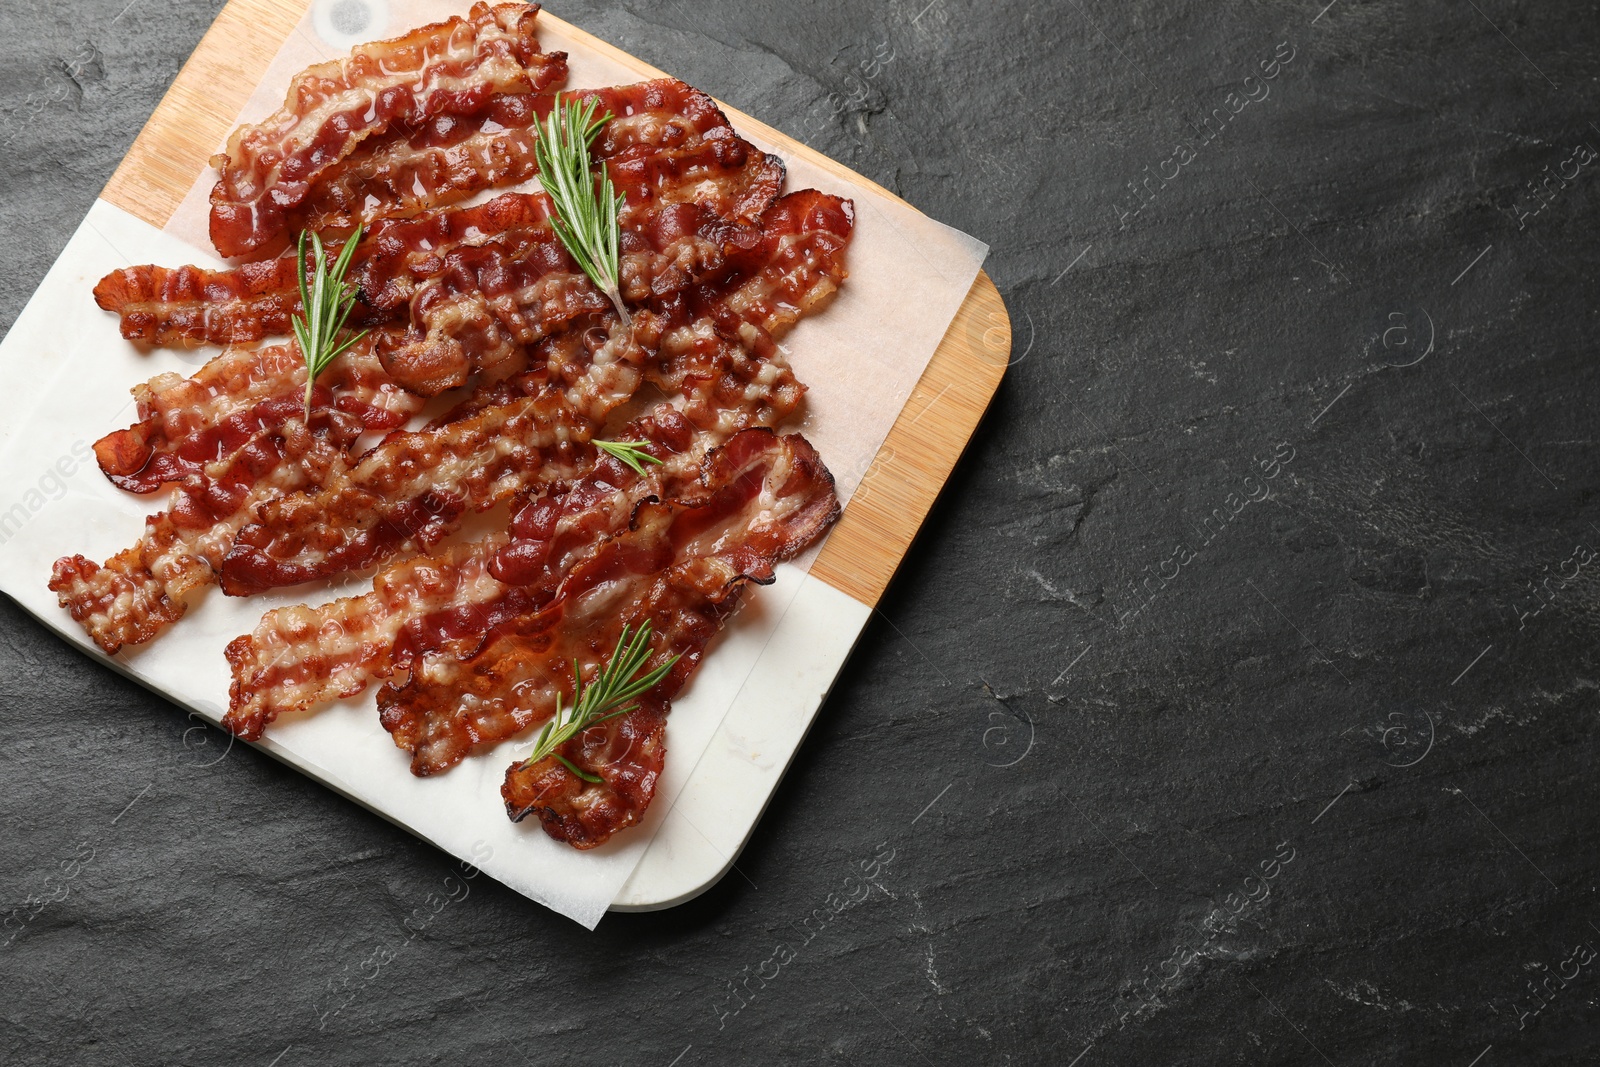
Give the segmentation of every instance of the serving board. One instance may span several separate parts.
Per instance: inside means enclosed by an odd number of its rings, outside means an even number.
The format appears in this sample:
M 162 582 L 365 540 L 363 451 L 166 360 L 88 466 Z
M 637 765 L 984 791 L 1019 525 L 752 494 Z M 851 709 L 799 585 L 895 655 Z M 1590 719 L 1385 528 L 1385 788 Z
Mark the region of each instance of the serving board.
M 612 908 L 650 911 L 686 901 L 713 885 L 732 867 L 820 707 L 823 697 L 866 624 L 997 388 L 1011 355 L 1011 327 L 1002 299 L 988 276 L 981 272 L 862 482 L 813 563 L 802 594 L 794 596 L 777 627 L 827 645 L 799 667 L 778 657 L 760 657 L 743 687 L 772 693 L 771 698 L 735 705 L 689 779 Z M 280 48 L 307 12 L 308 0 L 230 0 L 201 41 L 104 190 L 100 198 L 159 229 L 165 226 L 194 184 Z M 873 182 L 724 103 L 734 127 L 773 145 L 785 157 L 805 159 L 829 172 L 899 200 Z M 557 30 L 649 80 L 665 73 L 556 18 L 545 10 L 540 25 Z

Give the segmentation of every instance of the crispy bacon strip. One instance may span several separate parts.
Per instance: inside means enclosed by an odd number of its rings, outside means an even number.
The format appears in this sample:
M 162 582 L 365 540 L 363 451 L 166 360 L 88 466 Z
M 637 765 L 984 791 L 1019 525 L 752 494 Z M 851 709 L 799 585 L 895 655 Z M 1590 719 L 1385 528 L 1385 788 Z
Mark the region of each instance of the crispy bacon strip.
M 441 115 L 476 115 L 498 94 L 538 92 L 566 77 L 565 57 L 540 54 L 534 27 L 539 5 L 512 3 L 491 8 L 480 1 L 468 15 L 422 27 L 402 37 L 355 47 L 348 58 L 312 66 L 293 78 L 283 108 L 263 122 L 238 128 L 213 163 L 221 176 L 211 195 L 210 236 L 221 255 L 232 257 L 258 252 L 286 242 L 290 212 L 304 202 L 318 180 L 348 157 L 365 140 L 397 124 L 419 125 Z
M 666 756 L 666 720 L 670 702 L 653 692 L 641 699 L 633 712 L 586 730 L 567 744 L 563 756 L 591 776 L 602 779 L 601 783 L 587 783 L 553 758 L 532 766 L 517 762 L 507 769 L 501 792 L 510 819 L 519 822 L 529 814 L 536 814 L 548 835 L 581 850 L 597 847 L 617 832 L 639 822 L 651 802 Z M 735 589 L 719 607 L 722 619 L 732 612 L 742 593 Z
M 647 505 L 627 539 L 671 545 L 670 565 L 648 579 L 618 574 L 610 584 L 646 587 L 620 621 L 658 625 L 664 638 L 656 662 L 675 653 L 682 656 L 666 679 L 632 713 L 583 732 L 566 745 L 563 757 L 598 782 L 587 781 L 553 756 L 533 765 L 521 760 L 508 767 L 501 793 L 513 822 L 535 813 L 548 835 L 581 849 L 593 848 L 643 817 L 665 761 L 665 719 L 669 703 L 698 665 L 707 642 L 737 605 L 747 583 L 770 583 L 775 565 L 815 542 L 840 514 L 831 478 L 807 442 L 797 435 L 776 439 L 766 430 L 740 432 L 708 462 L 707 487 L 717 487 L 697 506 L 678 511 L 675 505 Z M 453 712 L 436 702 L 423 705 L 425 715 L 443 713 L 451 737 L 465 733 L 481 744 L 484 720 L 511 726 L 524 717 L 517 709 L 552 696 L 547 683 L 557 642 L 527 634 L 537 626 L 523 626 L 492 640 L 466 667 L 473 673 L 464 687 L 456 674 L 448 684 L 470 698 Z M 564 622 L 606 631 L 606 640 L 615 640 L 613 623 L 587 614 L 580 601 L 578 617 Z M 586 595 L 602 603 L 625 590 L 597 588 Z M 379 701 L 385 724 L 395 715 L 384 702 L 387 686 Z M 535 721 L 554 713 L 547 704 Z
M 432 430 L 392 434 L 347 472 L 314 492 L 290 495 L 260 507 L 255 521 L 240 531 L 222 564 L 222 587 L 230 595 L 241 595 L 366 569 L 401 554 L 437 544 L 472 510 L 485 510 L 533 484 L 575 478 L 594 462 L 596 449 L 587 442 L 597 422 L 572 409 L 560 390 L 546 389 L 533 396 L 489 408 Z M 605 346 L 605 366 L 632 380 L 643 357 L 619 327 Z
M 699 654 L 732 605 L 727 599 L 746 581 L 771 582 L 773 566 L 816 540 L 838 514 L 831 478 L 808 443 L 796 434 L 780 438 L 765 429 L 742 432 L 703 460 L 699 486 L 661 504 L 646 502 L 636 508 L 629 530 L 605 541 L 566 574 L 548 607 L 488 628 L 473 653 L 463 659 L 458 648 L 423 653 L 405 685 L 387 685 L 378 696 L 384 725 L 413 757 L 413 772 L 424 775 L 447 769 L 477 747 L 508 739 L 551 714 L 557 692 L 571 691 L 571 660 L 595 665 L 613 650 L 621 625 L 651 621 L 658 636 L 657 663 L 679 651 L 684 654 L 659 692 L 670 698 L 698 664 Z
M 171 268 L 151 264 L 123 268 L 106 275 L 94 289 L 98 307 L 118 314 L 123 337 L 154 345 L 235 344 L 289 333 L 292 317 L 300 311 L 296 256 L 286 256 L 217 271 L 191 266 Z M 550 232 L 549 200 L 526 194 L 506 194 L 476 207 L 430 212 L 416 218 L 381 223 L 359 245 L 349 275 L 359 294 L 352 310 L 352 325 L 386 321 L 403 315 L 417 287 L 445 266 L 443 256 L 459 245 L 476 245 L 529 230 L 537 238 Z
M 261 508 L 257 521 L 240 532 L 223 565 L 223 590 L 237 596 L 365 569 L 398 554 L 436 544 L 470 511 L 487 509 L 519 493 L 584 474 L 598 454 L 587 441 L 608 414 L 636 392 L 648 363 L 661 359 L 663 380 L 703 398 L 685 411 L 729 430 L 779 417 L 797 404 L 802 390 L 785 364 L 733 357 L 743 351 L 707 316 L 674 330 L 668 315 L 644 312 L 627 332 L 610 317 L 611 328 L 589 353 L 570 333 L 561 347 L 570 366 L 546 356 L 549 384 L 537 392 L 422 431 L 392 435 L 348 472 L 313 495 L 294 495 Z M 784 198 L 768 213 L 760 240 L 732 261 L 761 263 L 725 300 L 765 319 L 738 321 L 737 331 L 777 331 L 831 297 L 844 275 L 843 256 L 851 225 L 848 201 L 807 193 Z M 730 418 L 713 406 L 726 398 L 744 405 Z M 685 296 L 671 313 L 692 314 L 694 301 Z M 701 290 L 695 301 L 715 303 L 715 293 Z
M 297 262 L 291 257 L 243 265 L 233 270 L 213 271 L 193 266 L 171 268 L 149 265 L 121 268 L 106 275 L 92 290 L 98 307 L 119 314 L 122 337 L 151 345 L 180 345 L 205 342 L 231 344 L 258 340 L 271 334 L 288 334 L 292 317 L 300 310 L 296 276 Z M 358 305 L 352 319 L 362 319 L 367 309 Z
M 775 342 L 801 318 L 830 302 L 844 276 L 842 259 L 854 224 L 851 202 L 808 190 L 782 197 L 767 214 L 761 240 L 732 257 L 748 279 L 721 299 L 703 288 L 688 295 L 692 319 L 683 326 L 668 326 L 659 345 L 659 354 L 647 371 L 648 379 L 676 401 L 695 426 L 728 434 L 755 426 L 774 427 L 799 407 L 805 391 Z
M 638 507 L 630 530 L 604 543 L 566 576 L 548 608 L 489 629 L 479 649 L 465 660 L 450 652 L 423 656 L 404 685 L 387 684 L 378 694 L 382 723 L 413 757 L 412 770 L 420 776 L 446 770 L 472 751 L 513 737 L 553 714 L 557 694 L 571 691 L 573 661 L 595 668 L 615 647 L 621 627 L 650 622 L 657 635 L 651 666 L 681 657 L 652 696 L 665 704 L 684 685 L 747 584 L 774 581 L 774 567 L 816 541 L 840 513 L 831 476 L 803 437 L 753 429 L 737 435 L 705 459 L 699 493 Z M 515 821 L 536 812 L 551 835 L 587 849 L 639 818 L 652 790 L 631 788 L 657 773 L 664 750 L 657 740 L 636 756 L 647 762 L 598 763 L 590 746 L 573 743 L 563 755 L 606 782 L 593 786 L 571 775 L 554 757 L 535 766 L 513 765 L 503 789 L 509 814 Z
M 202 473 L 206 465 L 237 450 L 258 433 L 280 426 L 303 410 L 306 367 L 296 346 L 283 345 L 257 349 L 232 349 L 210 361 L 190 379 L 167 373 L 134 388 L 140 422 L 102 437 L 94 446 L 101 470 L 119 487 L 135 493 L 152 493 L 165 484 Z M 366 431 L 387 431 L 401 426 L 423 406 L 424 399 L 400 388 L 385 372 L 367 339 L 346 353 L 320 376 L 312 397 L 315 408 L 332 408 L 356 418 Z
M 375 578 L 372 592 L 312 608 L 298 605 L 266 613 L 254 631 L 233 641 L 226 650 L 234 677 L 225 725 L 237 735 L 253 741 L 276 716 L 361 692 L 372 680 L 409 667 L 419 655 L 461 645 L 468 654 L 489 627 L 536 611 L 550 601 L 563 574 L 596 544 L 627 529 L 635 509 L 643 500 L 677 495 L 698 482 L 704 450 L 695 450 L 692 427 L 669 409 L 634 421 L 627 438 L 649 443 L 651 453 L 664 461 L 641 475 L 608 456 L 582 481 L 524 503 L 514 514 L 507 533 L 390 566 Z
M 505 194 L 481 206 L 380 223 L 362 245 L 353 276 L 367 305 L 381 312 L 408 309 L 412 338 L 385 362 L 396 376 L 418 391 L 458 386 L 469 372 L 495 366 L 517 347 L 537 343 L 582 316 L 605 311 L 609 303 L 577 268 L 554 233 L 547 197 Z M 668 154 L 640 144 L 638 173 L 628 172 L 631 148 L 611 164 L 615 183 L 628 197 L 621 238 L 621 292 L 636 306 L 661 306 L 695 285 L 709 284 L 729 271 L 761 269 L 773 256 L 777 244 L 807 230 L 828 227 L 848 238 L 851 222 L 848 205 L 826 218 L 809 195 L 773 201 L 777 181 L 752 183 L 750 174 L 730 165 L 703 172 L 676 169 L 663 160 Z M 759 206 L 767 210 L 756 223 L 732 213 Z M 396 363 L 412 364 L 416 369 L 402 375 Z
M 507 540 L 503 535 L 450 547 L 433 556 L 422 556 L 393 566 L 375 578 L 372 592 L 313 608 L 301 604 L 268 611 L 252 633 L 234 639 L 225 650 L 234 678 L 230 691 L 230 709 L 223 724 L 238 737 L 258 740 L 267 725 L 281 714 L 361 693 L 374 677 L 384 677 L 396 667 L 396 646 L 405 627 L 421 625 L 421 619 L 442 615 L 471 618 L 486 604 L 504 599 L 508 589 L 489 572 L 489 563 Z
M 610 303 L 577 267 L 551 229 L 543 227 L 482 244 L 459 246 L 429 262 L 430 277 L 404 279 L 412 325 L 403 342 L 383 352 L 384 364 L 395 378 L 417 393 L 432 395 L 463 385 L 475 373 L 502 374 L 528 347 L 568 327 L 574 320 L 606 311 Z M 661 304 L 687 287 L 724 272 L 724 247 L 745 237 L 742 230 L 692 205 L 667 205 L 647 216 L 647 228 L 622 232 L 620 286 L 623 297 L 636 307 Z M 392 298 L 385 292 L 373 299 L 380 304 Z
M 354 320 L 369 323 L 410 315 L 416 337 L 437 346 L 441 338 L 502 355 L 506 344 L 527 344 L 563 326 L 572 316 L 603 308 L 608 303 L 577 269 L 551 230 L 549 201 L 543 196 L 507 194 L 472 209 L 429 210 L 413 218 L 381 221 L 358 249 L 351 277 L 360 290 Z M 614 185 L 628 197 L 623 219 L 622 294 L 635 304 L 660 299 L 683 277 L 702 277 L 718 265 L 716 245 L 740 238 L 725 224 L 757 216 L 774 201 L 782 181 L 782 164 L 759 153 L 724 125 L 689 148 L 673 149 L 646 142 L 630 143 L 609 160 Z M 223 271 L 143 265 L 111 272 L 94 289 L 98 306 L 120 315 L 123 337 L 153 344 L 234 343 L 285 333 L 299 306 L 295 259 L 286 257 Z M 495 355 L 467 360 L 457 352 L 456 363 L 492 365 Z M 418 348 L 406 361 L 427 366 L 427 350 Z M 657 135 L 676 128 L 653 120 Z M 460 385 L 460 372 L 445 387 Z M 429 380 L 424 372 L 412 384 Z
M 287 256 L 217 271 L 191 266 L 169 268 L 151 264 L 125 268 L 107 274 L 94 289 L 98 307 L 119 314 L 124 338 L 157 345 L 232 344 L 289 333 L 292 317 L 301 311 L 294 256 Z M 386 321 L 402 315 L 418 285 L 444 267 L 443 254 L 460 245 L 475 245 L 527 230 L 539 236 L 550 231 L 550 210 L 547 198 L 524 194 L 506 194 L 473 208 L 433 211 L 413 219 L 388 221 L 374 228 L 358 247 L 349 277 L 359 294 L 352 311 L 352 324 Z
M 456 203 L 486 189 L 517 184 L 537 176 L 535 125 L 547 116 L 555 98 L 550 94 L 510 94 L 496 97 L 486 109 L 473 116 L 441 116 L 411 131 L 393 131 L 379 143 L 375 140 L 314 189 L 303 208 L 301 225 L 321 232 L 346 233 L 384 218 L 399 218 Z M 726 218 L 756 218 L 781 190 L 784 172 L 781 160 L 761 153 L 737 136 L 711 97 L 673 78 L 620 87 L 565 93 L 567 100 L 598 100 L 598 113 L 616 116 L 603 128 L 592 149 L 595 158 L 611 163 L 613 182 L 635 202 L 637 190 L 646 185 L 667 185 L 667 202 L 694 202 Z
M 261 430 L 235 452 L 189 477 L 174 493 L 169 509 L 148 518 L 141 541 L 100 566 L 78 554 L 56 561 L 49 587 L 105 653 L 114 654 L 126 645 L 147 642 L 185 613 L 187 593 L 212 582 L 233 536 L 256 503 L 324 481 L 343 466 L 346 448 L 362 432 L 359 419 L 324 409 L 316 413 L 310 431 L 301 418 L 290 418 L 279 427 Z

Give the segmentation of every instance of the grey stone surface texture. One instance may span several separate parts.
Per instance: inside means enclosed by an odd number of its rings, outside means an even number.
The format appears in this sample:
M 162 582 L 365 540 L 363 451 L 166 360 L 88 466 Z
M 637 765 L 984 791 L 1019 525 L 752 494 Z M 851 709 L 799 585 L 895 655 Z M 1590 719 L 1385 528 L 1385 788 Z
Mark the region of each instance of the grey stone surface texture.
M 1129 0 L 552 1 L 550 10 L 800 138 L 994 247 L 988 265 L 1016 324 L 1014 359 L 994 403 L 733 874 L 691 904 L 656 914 L 610 916 L 591 934 L 489 881 L 439 910 L 450 858 L 79 655 L 8 602 L 0 603 L 0 912 L 0 1059 L 12 1064 L 761 1064 L 1575 1064 L 1600 1062 L 1600 900 L 1596 899 L 1600 478 L 1596 472 L 1596 223 L 1600 218 L 1600 4 L 1517 0 Z M 0 7 L 0 330 L 10 326 L 219 8 L 216 0 L 70 0 Z

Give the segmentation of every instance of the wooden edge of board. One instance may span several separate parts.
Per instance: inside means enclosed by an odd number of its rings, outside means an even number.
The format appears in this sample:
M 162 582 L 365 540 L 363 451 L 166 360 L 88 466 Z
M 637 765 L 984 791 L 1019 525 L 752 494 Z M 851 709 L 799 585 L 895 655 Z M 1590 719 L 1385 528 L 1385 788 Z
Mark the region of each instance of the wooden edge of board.
M 279 49 L 301 19 L 308 1 L 232 0 L 221 11 L 175 79 L 102 192 L 100 197 L 159 229 L 164 228 L 231 129 L 234 121 L 261 81 Z
M 870 607 L 876 606 L 993 398 L 1009 363 L 1013 329 L 1001 295 L 987 273 L 980 272 L 942 341 L 812 567 L 811 574 Z
M 812 574 L 870 607 L 877 604 L 992 398 L 1009 362 L 1012 328 L 1002 299 L 988 274 L 981 272 L 842 517 L 814 562 Z M 303 16 L 310 0 L 230 0 L 201 40 L 102 192 L 102 198 L 157 228 L 166 226 L 265 74 L 276 53 Z M 841 178 L 905 203 L 898 195 L 756 118 L 718 101 L 734 125 Z M 544 11 L 539 20 L 648 79 L 668 76 L 663 71 Z

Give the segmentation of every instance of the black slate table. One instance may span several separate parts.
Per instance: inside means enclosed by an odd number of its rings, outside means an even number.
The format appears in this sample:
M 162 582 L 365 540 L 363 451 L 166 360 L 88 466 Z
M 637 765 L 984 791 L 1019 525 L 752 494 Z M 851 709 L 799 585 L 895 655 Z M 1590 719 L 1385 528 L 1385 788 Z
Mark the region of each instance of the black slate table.
M 0 954 L 0 1047 L 11 1064 L 593 1063 L 696 1064 L 1575 1064 L 1600 1056 L 1600 905 L 1596 893 L 1600 479 L 1595 472 L 1595 225 L 1600 216 L 1600 24 L 1595 3 L 1134 0 L 738 3 L 731 0 L 552 4 L 556 13 L 778 125 L 983 240 L 1016 324 L 1015 366 L 736 871 L 697 901 L 662 914 L 609 916 L 592 935 L 483 878 L 408 943 L 401 924 L 456 868 L 443 855 L 72 652 L 9 603 L 0 606 L 0 904 L 11 918 Z M 216 11 L 215 0 L 76 0 L 0 10 L 0 326 L 9 327 Z

